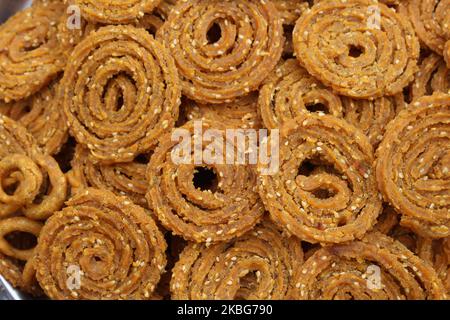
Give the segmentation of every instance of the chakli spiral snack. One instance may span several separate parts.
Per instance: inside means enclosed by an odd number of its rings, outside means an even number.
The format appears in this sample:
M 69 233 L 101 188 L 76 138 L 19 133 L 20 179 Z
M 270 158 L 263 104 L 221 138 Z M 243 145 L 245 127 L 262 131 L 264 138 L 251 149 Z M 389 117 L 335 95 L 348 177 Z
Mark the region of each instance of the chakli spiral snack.
M 450 233 L 450 217 L 449 208 L 450 204 L 449 183 L 449 176 L 450 156 L 448 147 L 450 134 L 450 96 L 442 93 L 436 93 L 432 96 L 425 96 L 414 102 L 410 107 L 403 111 L 389 124 L 384 138 L 377 151 L 377 178 L 379 189 L 383 194 L 386 200 L 402 215 L 401 224 L 411 229 L 415 232 L 425 237 L 438 238 L 448 237 Z
M 381 213 L 382 206 L 376 183 L 373 166 L 374 156 L 369 140 L 361 131 L 345 121 L 329 115 L 319 115 L 310 113 L 300 116 L 289 122 L 286 122 L 280 131 L 279 170 L 275 175 L 260 175 L 258 181 L 260 195 L 273 221 L 287 231 L 303 240 L 313 243 L 338 243 L 362 237 L 376 222 L 377 216 Z M 265 164 L 259 164 L 258 170 L 265 168 Z
M 277 11 L 272 2 L 253 0 L 246 1 L 240 0 L 191 0 L 187 1 L 179 1 L 171 13 L 167 21 L 158 32 L 158 38 L 169 48 L 178 68 L 184 94 L 191 99 L 201 103 L 219 103 L 230 102 L 234 99 L 245 95 L 257 89 L 267 75 L 276 65 L 282 54 L 284 42 L 282 24 Z
M 344 119 L 360 129 L 365 133 L 374 147 L 377 147 L 383 138 L 386 127 L 389 122 L 395 118 L 395 117 L 406 105 L 403 94 L 401 93 L 391 97 L 387 96 L 370 100 L 355 99 L 347 97 L 341 97 L 344 111 Z
M 418 299 L 422 300 L 427 299 L 433 300 L 446 299 L 446 293 L 441 281 L 429 264 L 423 261 L 398 242 L 380 233 L 368 233 L 362 240 L 347 243 L 324 247 L 314 253 L 304 264 L 294 280 L 294 288 L 293 295 L 294 299 L 309 300 L 320 299 L 329 300 L 333 299 L 340 300 L 345 299 L 372 300 L 391 300 L 404 299 L 413 300 Z
M 407 0 L 400 7 L 400 11 L 409 17 L 420 40 L 428 47 L 440 55 L 442 55 L 446 43 L 450 38 L 450 1 L 446 0 Z
M 131 199 L 134 203 L 147 208 L 147 202 L 145 198 L 145 194 L 147 190 L 148 183 L 146 177 L 146 171 L 147 165 L 136 160 L 131 162 L 106 165 L 98 162 L 90 157 L 88 149 L 81 145 L 77 145 L 72 163 L 72 170 L 68 174 L 68 179 L 71 186 L 72 194 L 75 194 L 89 187 L 111 191 L 117 195 L 121 195 L 126 196 Z
M 155 146 L 158 137 L 172 128 L 178 116 L 181 92 L 175 65 L 168 51 L 144 30 L 129 26 L 109 26 L 92 33 L 77 46 L 69 59 L 61 85 L 61 90 L 64 97 L 63 105 L 71 133 L 79 143 L 85 145 L 96 159 L 105 163 L 127 162 L 133 160 L 137 155 L 148 152 Z
M 37 278 L 46 294 L 54 299 L 150 299 L 166 264 L 165 250 L 167 246 L 163 236 L 150 216 L 146 214 L 145 209 L 133 204 L 127 197 L 119 197 L 106 190 L 88 189 L 69 200 L 63 210 L 54 214 L 47 222 L 41 232 L 37 248 L 35 264 L 37 272 Z M 70 286 L 68 270 L 71 266 L 78 269 L 81 276 L 79 286 Z
M 232 102 L 219 105 L 203 104 L 198 104 L 194 102 L 188 102 L 186 107 L 185 114 L 187 120 L 195 120 L 208 119 L 222 123 L 227 128 L 240 128 L 245 129 L 252 128 L 257 129 L 263 127 L 257 110 L 258 98 L 257 94 L 250 94 L 250 95 L 239 98 Z
M 258 105 L 264 124 L 267 128 L 272 129 L 280 127 L 283 123 L 309 111 L 314 112 L 328 113 L 338 117 L 342 117 L 342 104 L 339 96 L 334 93 L 309 74 L 295 59 L 288 59 L 277 67 L 265 81 L 260 90 Z
M 7 102 L 26 98 L 38 91 L 52 80 L 63 67 L 65 62 L 56 36 L 57 32 L 57 23 L 61 15 L 64 6 L 60 1 L 50 3 L 39 3 L 16 14 L 0 27 L 0 99 Z
M 450 93 L 450 70 L 446 67 L 445 63 L 439 55 L 432 53 L 424 59 L 419 66 L 419 70 L 416 75 L 415 79 L 411 85 L 410 95 L 411 100 L 415 100 L 426 95 L 432 95 L 434 92 L 439 91 L 443 93 Z
M 172 234 L 181 236 L 187 240 L 198 242 L 208 242 L 226 241 L 241 235 L 255 226 L 263 215 L 264 209 L 256 189 L 256 173 L 253 168 L 249 166 L 217 161 L 211 164 L 202 161 L 197 165 L 195 161 L 195 150 L 205 153 L 209 150 L 220 148 L 222 155 L 229 154 L 233 150 L 235 157 L 240 153 L 233 138 L 225 134 L 225 129 L 217 122 L 205 120 L 199 122 L 190 121 L 181 128 L 193 136 L 197 134 L 195 129 L 197 122 L 203 133 L 209 129 L 216 129 L 216 138 L 211 142 L 202 141 L 191 150 L 192 154 L 182 154 L 186 160 L 179 164 L 177 158 L 174 162 L 173 154 L 179 154 L 179 141 L 173 141 L 171 133 L 160 138 L 159 144 L 152 155 L 147 169 L 148 189 L 146 197 L 151 208 L 165 228 L 171 230 Z M 211 163 L 212 158 L 206 160 Z
M 310 74 L 343 95 L 358 98 L 373 98 L 385 95 L 395 95 L 411 82 L 417 69 L 417 62 L 419 55 L 419 43 L 415 35 L 413 27 L 407 19 L 385 5 L 371 0 L 339 0 L 337 1 L 322 1 L 316 4 L 297 21 L 293 36 L 294 48 L 298 59 Z M 380 19 L 376 19 L 379 13 Z
M 256 300 L 270 299 L 275 300 L 286 299 L 288 293 L 291 288 L 293 275 L 297 273 L 303 261 L 303 254 L 300 242 L 297 238 L 287 236 L 281 232 L 269 221 L 264 221 L 253 230 L 229 242 L 215 244 L 210 246 L 191 243 L 184 250 L 174 268 L 171 283 L 172 298 L 178 300 L 182 299 L 203 300 L 231 300 L 235 299 Z
M 34 137 L 39 147 L 41 147 L 43 152 L 47 154 L 52 155 L 58 152 L 67 139 L 68 135 L 68 129 L 65 122 L 59 101 L 56 97 L 57 86 L 59 82 L 56 80 L 28 99 L 7 103 L 0 102 L 0 113 L 5 115 L 18 122 L 25 127 Z
M 87 20 L 107 24 L 120 24 L 133 22 L 143 17 L 146 13 L 150 13 L 159 4 L 160 0 L 124 0 L 120 1 L 100 0 L 74 0 L 74 4 L 80 7 L 81 13 Z
M 55 211 L 60 209 L 65 200 L 67 189 L 66 179 L 60 170 L 58 165 L 52 157 L 42 154 L 37 146 L 35 141 L 25 128 L 9 118 L 5 116 L 0 116 L 0 137 L 2 138 L 0 145 L 0 218 L 4 218 L 16 213 L 21 213 L 29 218 L 37 220 L 43 220 L 47 218 Z

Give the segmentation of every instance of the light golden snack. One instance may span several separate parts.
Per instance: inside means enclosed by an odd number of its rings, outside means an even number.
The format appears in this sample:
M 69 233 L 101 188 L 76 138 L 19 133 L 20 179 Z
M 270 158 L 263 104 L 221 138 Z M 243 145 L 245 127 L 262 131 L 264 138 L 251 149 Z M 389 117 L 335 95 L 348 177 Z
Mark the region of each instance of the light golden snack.
M 372 148 L 368 139 L 360 130 L 345 121 L 329 115 L 318 115 L 310 113 L 300 116 L 285 124 L 280 131 L 279 170 L 275 175 L 260 175 L 258 181 L 260 195 L 273 221 L 287 231 L 303 240 L 313 243 L 338 243 L 360 238 L 373 227 L 382 208 L 382 204 L 377 188 L 373 165 L 374 159 Z M 264 169 L 264 165 L 260 163 L 258 170 Z
M 22 100 L 8 103 L 0 102 L 0 113 L 9 117 L 24 126 L 34 137 L 38 145 L 44 153 L 51 155 L 58 153 L 62 146 L 68 138 L 68 129 L 63 115 L 61 103 L 56 94 L 60 78 L 58 78 L 47 86 L 29 98 Z
M 182 299 L 203 300 L 207 299 L 216 300 L 231 300 L 235 299 L 256 300 L 279 300 L 286 299 L 288 293 L 291 288 L 293 275 L 297 273 L 303 261 L 303 254 L 299 240 L 294 237 L 289 237 L 283 234 L 269 221 L 264 221 L 253 230 L 230 242 L 216 244 L 209 246 L 202 244 L 189 244 L 182 252 L 179 260 L 174 267 L 171 283 L 172 298 L 177 300 Z
M 425 58 L 424 58 L 419 67 L 419 70 L 416 74 L 414 82 L 411 84 L 410 97 L 412 101 L 427 95 L 431 95 L 435 92 L 439 91 L 443 93 L 450 93 L 450 70 L 446 67 L 445 63 L 439 55 L 432 53 Z
M 338 0 L 334 1 L 322 1 L 316 4 L 297 21 L 293 36 L 294 48 L 298 59 L 308 72 L 336 91 L 343 95 L 358 98 L 373 98 L 400 93 L 412 80 L 417 69 L 417 62 L 419 55 L 419 44 L 411 24 L 407 19 L 385 5 L 371 0 Z
M 62 50 L 57 40 L 57 24 L 65 6 L 59 2 L 51 3 L 39 3 L 16 14 L 0 27 L 0 100 L 7 102 L 27 98 L 48 84 L 64 67 L 65 61 Z
M 294 299 L 309 300 L 320 299 L 329 300 L 333 299 L 340 300 L 348 300 L 352 299 L 363 300 L 395 300 L 399 299 L 418 300 L 428 299 L 433 300 L 446 299 L 446 294 L 442 282 L 429 264 L 423 261 L 398 242 L 380 233 L 369 233 L 361 241 L 356 241 L 345 244 L 338 244 L 322 248 L 314 253 L 303 265 L 295 280 L 293 295 Z
M 166 264 L 165 250 L 167 246 L 163 236 L 150 216 L 146 214 L 145 209 L 133 204 L 127 197 L 119 197 L 108 191 L 88 188 L 85 192 L 74 197 L 66 203 L 67 207 L 53 215 L 47 222 L 42 230 L 37 248 L 35 264 L 38 280 L 47 295 L 54 299 L 150 299 Z M 79 272 L 80 282 L 71 282 L 72 269 Z
M 330 89 L 326 87 L 313 77 L 294 59 L 288 59 L 277 67 L 265 81 L 259 92 L 259 96 L 258 107 L 265 126 L 270 129 L 274 129 L 282 126 L 285 122 L 293 119 L 298 116 L 308 112 L 318 112 L 331 114 L 337 117 L 342 117 L 343 108 L 340 97 Z
M 262 122 L 258 113 L 257 107 L 258 101 L 258 97 L 255 93 L 239 98 L 232 102 L 218 105 L 210 104 L 198 104 L 192 101 L 187 102 L 185 108 L 185 116 L 188 121 L 193 120 L 209 119 L 221 123 L 224 127 L 229 128 L 258 129 L 262 127 Z
M 201 103 L 225 103 L 256 90 L 268 74 L 276 65 L 282 54 L 284 42 L 282 24 L 277 11 L 272 2 L 253 0 L 248 1 L 238 0 L 191 0 L 187 1 L 179 1 L 171 13 L 167 21 L 159 31 L 157 37 L 170 51 L 175 60 L 180 76 L 184 94 L 191 99 Z
M 67 175 L 71 188 L 73 194 L 80 192 L 84 189 L 91 187 L 104 190 L 109 190 L 119 196 L 126 196 L 131 199 L 134 203 L 147 208 L 147 202 L 145 198 L 145 194 L 147 190 L 148 184 L 146 177 L 147 161 L 147 157 L 142 157 L 145 163 L 141 163 L 139 158 L 131 162 L 106 165 L 99 163 L 89 155 L 89 151 L 81 145 L 77 145 L 73 160 L 71 161 L 72 169 Z
M 150 35 L 144 30 L 129 26 L 109 26 L 92 33 L 80 43 L 72 53 L 61 84 L 61 93 L 64 98 L 63 105 L 71 133 L 79 143 L 87 147 L 93 157 L 104 163 L 131 162 L 137 155 L 148 152 L 156 145 L 158 137 L 172 129 L 178 116 L 181 92 L 176 68 L 170 53 Z
M 73 3 L 80 7 L 81 13 L 84 17 L 90 21 L 103 23 L 104 24 L 126 24 L 140 19 L 147 13 L 151 12 L 157 7 L 161 0 L 123 0 L 119 1 L 101 0 L 74 0 Z
M 419 38 L 426 46 L 440 55 L 442 55 L 446 41 L 450 39 L 450 0 L 409 0 L 404 2 L 400 7 L 400 12 L 401 12 L 410 19 Z
M 172 140 L 171 133 L 162 137 L 150 160 L 147 171 L 147 178 L 149 182 L 148 191 L 146 196 L 150 207 L 163 225 L 175 235 L 179 235 L 188 240 L 207 243 L 230 240 L 239 236 L 250 230 L 257 224 L 264 212 L 263 206 L 259 198 L 256 188 L 256 173 L 251 166 L 235 164 L 240 153 L 231 137 L 225 135 L 225 131 L 219 123 L 205 120 L 197 123 L 199 129 L 205 132 L 209 129 L 215 129 L 211 134 L 215 137 L 211 142 L 199 141 L 198 146 L 191 149 L 189 153 L 181 151 L 178 139 Z M 224 161 L 220 163 L 219 158 L 215 161 L 212 150 L 220 150 L 221 154 L 226 155 L 225 148 L 234 152 L 233 164 L 228 164 Z M 190 121 L 181 128 L 190 138 L 187 143 L 191 145 L 194 134 L 199 134 L 196 130 L 196 122 Z M 205 157 L 197 162 L 195 157 L 194 150 L 198 150 Z M 209 153 L 212 157 L 206 157 Z
M 450 96 L 442 93 L 436 93 L 432 96 L 423 97 L 414 102 L 397 116 L 395 120 L 389 124 L 384 138 L 377 152 L 377 177 L 379 189 L 383 194 L 386 200 L 402 215 L 401 224 L 413 230 L 417 233 L 425 237 L 439 238 L 448 237 L 450 233 L 450 196 L 449 179 L 450 155 L 449 151 L 450 121 Z

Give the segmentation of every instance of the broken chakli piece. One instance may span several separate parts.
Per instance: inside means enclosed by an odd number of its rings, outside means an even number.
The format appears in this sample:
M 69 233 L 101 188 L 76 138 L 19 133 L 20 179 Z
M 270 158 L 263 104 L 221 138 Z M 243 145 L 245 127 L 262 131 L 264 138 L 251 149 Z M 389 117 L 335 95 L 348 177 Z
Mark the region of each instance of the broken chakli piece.
M 19 124 L 5 116 L 0 116 L 0 135 L 2 139 L 0 145 L 0 268 L 1 274 L 14 285 L 29 293 L 38 295 L 40 291 L 33 281 L 32 262 L 34 255 L 35 240 L 39 237 L 43 222 L 56 211 L 62 207 L 66 198 L 67 188 L 66 180 L 57 163 L 51 156 L 42 153 L 38 147 L 37 143 L 28 131 Z

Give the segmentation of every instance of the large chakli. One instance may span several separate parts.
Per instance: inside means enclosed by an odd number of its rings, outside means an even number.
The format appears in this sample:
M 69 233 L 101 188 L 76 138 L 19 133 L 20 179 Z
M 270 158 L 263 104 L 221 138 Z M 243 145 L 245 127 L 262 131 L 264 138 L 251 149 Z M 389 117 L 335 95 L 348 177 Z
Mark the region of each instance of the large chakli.
M 50 84 L 29 98 L 4 104 L 0 99 L 0 113 L 5 115 L 18 122 L 25 127 L 35 138 L 38 145 L 44 153 L 52 155 L 58 153 L 68 138 L 68 130 L 60 102 L 56 97 L 57 87 L 61 78 L 60 76 Z
M 297 237 L 290 237 L 280 231 L 270 221 L 264 221 L 253 230 L 240 237 L 228 242 L 206 246 L 202 244 L 189 244 L 183 251 L 173 270 L 173 274 L 171 282 L 171 291 L 174 299 L 183 299 L 204 300 L 209 299 L 230 300 L 234 299 L 257 300 L 269 299 L 278 300 L 285 299 L 291 289 L 292 278 L 298 272 L 303 261 L 303 253 L 300 241 Z
M 285 124 L 281 129 L 279 143 L 279 154 L 270 153 L 270 158 L 279 158 L 279 171 L 272 175 L 260 175 L 258 180 L 260 195 L 274 222 L 278 224 L 287 231 L 303 240 L 313 243 L 337 243 L 360 238 L 374 225 L 382 208 L 381 197 L 378 193 L 373 165 L 374 159 L 373 150 L 368 139 L 361 131 L 344 120 L 328 115 L 304 114 Z M 258 170 L 264 169 L 267 165 L 260 163 Z M 272 150 L 271 144 L 273 139 L 269 139 L 268 150 Z
M 181 92 L 176 68 L 169 51 L 144 30 L 129 26 L 108 26 L 93 32 L 80 43 L 71 54 L 62 82 L 60 93 L 63 97 L 63 104 L 70 131 L 79 143 L 85 145 L 96 159 L 106 163 L 125 162 L 133 160 L 137 155 L 148 152 L 155 146 L 158 137 L 173 128 L 175 121 L 178 117 Z
M 39 283 L 48 296 L 55 299 L 150 299 L 166 265 L 165 252 L 167 245 L 162 234 L 151 217 L 140 207 L 133 204 L 127 197 L 119 197 L 108 191 L 93 189 L 88 189 L 68 201 L 65 208 L 51 217 L 42 229 L 37 248 L 35 264 Z M 79 282 L 71 282 L 71 269 L 78 270 Z
M 57 25 L 64 8 L 62 2 L 55 1 L 50 3 L 38 3 L 29 8 L 18 13 L 0 27 L 0 99 L 9 102 L 26 98 L 38 91 L 47 84 L 63 69 L 65 62 L 63 53 L 57 40 Z
M 308 300 L 321 299 L 330 300 L 328 299 L 391 300 L 406 299 L 410 300 L 419 299 L 446 299 L 446 294 L 443 284 L 430 264 L 420 259 L 400 243 L 380 233 L 369 233 L 362 240 L 343 244 L 338 244 L 321 248 L 312 255 L 303 265 L 294 280 L 295 286 L 292 296 L 296 299 Z
M 162 0 L 123 0 L 119 1 L 101 0 L 73 0 L 72 2 L 79 7 L 83 16 L 90 21 L 113 24 L 120 24 L 129 23 L 140 19 L 147 13 L 152 12 Z
M 238 0 L 190 0 L 178 2 L 171 12 L 167 21 L 158 32 L 157 36 L 169 49 L 174 58 L 179 71 L 184 94 L 194 100 L 204 103 L 219 103 L 230 102 L 234 99 L 257 89 L 270 71 L 274 68 L 281 56 L 283 50 L 284 42 L 282 23 L 278 16 L 278 12 L 272 2 L 252 0 L 248 1 Z
M 170 133 L 162 137 L 150 160 L 148 167 L 147 176 L 149 187 L 146 195 L 149 205 L 163 225 L 173 233 L 191 241 L 208 243 L 229 240 L 241 235 L 255 226 L 264 212 L 264 207 L 259 198 L 256 186 L 256 170 L 251 166 L 237 163 L 245 151 L 238 148 L 234 137 L 226 134 L 226 130 L 217 122 L 205 120 L 199 122 L 191 121 L 180 128 L 185 140 L 184 142 L 174 139 Z M 202 140 L 202 133 L 210 138 Z M 228 160 L 226 156 L 232 154 L 233 158 Z
M 294 48 L 298 59 L 312 75 L 341 94 L 356 98 L 372 98 L 379 97 L 385 94 L 394 95 L 398 93 L 413 80 L 414 74 L 417 70 L 417 64 L 420 46 L 411 23 L 403 16 L 378 1 L 366 0 L 340 0 L 336 1 L 322 1 L 313 6 L 310 11 L 304 13 L 296 23 L 293 36 Z
M 399 114 L 389 125 L 383 141 L 378 149 L 377 170 L 377 178 L 380 191 L 402 216 L 401 224 L 411 229 L 425 237 L 438 238 L 448 237 L 450 233 L 450 218 L 449 203 L 450 199 L 449 186 L 450 175 L 449 171 L 450 163 L 449 141 L 450 133 L 450 96 L 442 93 L 436 93 L 433 95 L 420 98 Z

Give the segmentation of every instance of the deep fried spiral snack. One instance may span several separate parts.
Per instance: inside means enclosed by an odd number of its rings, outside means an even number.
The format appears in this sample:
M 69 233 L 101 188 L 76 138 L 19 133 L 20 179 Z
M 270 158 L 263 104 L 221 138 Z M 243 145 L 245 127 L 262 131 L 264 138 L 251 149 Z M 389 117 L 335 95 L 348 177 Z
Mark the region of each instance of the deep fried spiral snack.
M 181 129 L 195 139 L 194 135 L 198 135 L 196 127 L 206 133 L 208 129 L 215 129 L 211 143 L 202 140 L 194 146 L 188 154 L 179 149 L 181 142 L 177 140 L 173 141 L 170 133 L 160 139 L 159 144 L 151 158 L 148 166 L 147 175 L 149 182 L 148 192 L 146 196 L 150 207 L 158 217 L 162 224 L 174 234 L 191 241 L 208 243 L 229 240 L 241 235 L 255 226 L 263 214 L 264 210 L 256 189 L 256 173 L 253 168 L 249 166 L 236 164 L 228 164 L 220 159 L 214 160 L 213 150 L 219 149 L 217 156 L 234 153 L 234 163 L 243 150 L 238 150 L 234 138 L 226 135 L 220 124 L 207 120 L 196 122 L 192 121 L 185 124 Z M 196 154 L 203 153 L 203 161 L 196 162 Z M 209 152 L 212 157 L 205 157 Z
M 411 85 L 410 98 L 412 101 L 426 95 L 432 95 L 434 92 L 439 91 L 443 93 L 450 93 L 450 70 L 446 67 L 445 63 L 439 55 L 432 53 L 423 60 L 420 65 L 414 81 Z
M 272 73 L 265 81 L 260 91 L 258 105 L 263 120 L 266 127 L 271 129 L 280 127 L 283 123 L 309 111 L 316 112 L 328 113 L 338 117 L 342 117 L 342 104 L 339 96 L 334 93 L 309 74 L 295 59 L 289 59 L 276 68 Z
M 166 263 L 165 251 L 167 246 L 162 234 L 151 217 L 147 215 L 144 209 L 134 204 L 126 197 L 118 197 L 109 191 L 93 189 L 89 189 L 67 201 L 67 207 L 53 215 L 47 222 L 42 230 L 36 250 L 36 262 L 37 278 L 45 292 L 52 299 L 150 299 Z M 80 280 L 77 287 L 70 285 L 70 267 L 79 269 Z
M 400 11 L 409 17 L 420 40 L 428 47 L 440 55 L 442 55 L 446 41 L 450 39 L 450 1 L 446 0 L 407 0 L 401 6 Z
M 63 105 L 71 133 L 79 143 L 85 145 L 96 159 L 105 163 L 125 162 L 133 160 L 137 155 L 149 152 L 155 145 L 159 136 L 172 128 L 178 116 L 181 92 L 175 65 L 168 51 L 144 30 L 128 26 L 109 26 L 92 33 L 79 44 L 70 57 L 61 85 L 64 100 Z
M 230 300 L 234 299 L 257 300 L 267 299 L 278 300 L 285 299 L 291 287 L 292 276 L 297 273 L 303 261 L 303 254 L 300 242 L 297 238 L 284 236 L 270 221 L 265 221 L 253 230 L 230 242 L 214 244 L 208 247 L 203 244 L 189 244 L 184 250 L 174 268 L 171 283 L 172 298 L 177 300 L 182 299 L 205 300 Z
M 239 128 L 246 129 L 250 128 L 257 129 L 263 127 L 257 109 L 257 104 L 258 98 L 256 94 L 250 94 L 250 95 L 239 98 L 232 102 L 219 105 L 203 104 L 199 104 L 190 101 L 186 106 L 185 117 L 189 120 L 195 120 L 208 119 L 222 123 L 227 128 Z
M 0 100 L 8 101 L 26 98 L 39 90 L 52 80 L 63 67 L 65 62 L 57 40 L 57 23 L 62 12 L 63 4 L 59 2 L 50 3 L 38 3 L 29 8 L 18 13 L 12 17 L 4 24 L 0 26 Z
M 344 111 L 344 119 L 363 131 L 369 139 L 372 145 L 376 148 L 383 138 L 387 124 L 403 109 L 404 109 L 406 105 L 403 94 L 401 93 L 391 97 L 383 97 L 372 100 L 367 100 L 355 99 L 347 97 L 341 97 Z
M 280 131 L 279 170 L 275 175 L 260 175 L 259 179 L 260 195 L 274 222 L 278 224 L 287 231 L 303 240 L 313 243 L 338 243 L 360 238 L 374 225 L 382 207 L 372 166 L 374 159 L 372 148 L 368 139 L 361 131 L 345 121 L 329 115 L 304 114 L 285 124 Z M 264 168 L 265 164 L 259 164 L 258 169 Z
M 219 103 L 230 102 L 234 99 L 245 95 L 257 89 L 267 75 L 276 65 L 282 54 L 284 42 L 282 24 L 277 11 L 271 1 L 247 0 L 190 0 L 180 1 L 172 11 L 167 21 L 158 32 L 158 37 L 169 48 L 179 70 L 184 94 L 193 100 L 203 103 Z
M 129 23 L 137 20 L 145 15 L 145 13 L 150 13 L 159 4 L 160 0 L 123 0 L 119 1 L 101 0 L 75 0 L 74 3 L 80 7 L 81 13 L 87 20 L 107 24 L 118 24 Z
M 60 170 L 55 160 L 51 157 L 40 152 L 35 141 L 25 128 L 9 118 L 5 116 L 0 116 L 0 136 L 2 139 L 0 145 L 0 217 L 6 217 L 19 211 L 30 218 L 40 220 L 45 219 L 55 211 L 60 209 L 65 200 L 67 189 L 66 179 Z
M 398 115 L 396 119 L 389 124 L 384 138 L 378 150 L 377 171 L 377 178 L 380 191 L 402 216 L 401 224 L 426 237 L 439 238 L 450 236 L 450 210 L 449 175 L 450 157 L 449 149 L 450 125 L 450 96 L 442 93 L 436 93 L 432 96 L 422 97 Z
M 71 161 L 72 169 L 68 175 L 68 179 L 71 186 L 72 193 L 75 194 L 86 188 L 91 187 L 99 189 L 109 190 L 118 195 L 128 196 L 134 203 L 147 208 L 147 202 L 145 198 L 145 194 L 147 190 L 148 183 L 146 177 L 146 171 L 147 165 L 143 163 L 139 163 L 136 159 L 132 162 L 122 163 L 107 165 L 102 164 L 89 157 L 89 151 L 84 147 L 79 144 L 76 148 L 73 160 Z
M 358 98 L 373 98 L 385 95 L 395 95 L 411 82 L 417 69 L 417 62 L 419 55 L 419 43 L 410 22 L 383 4 L 370 0 L 339 0 L 337 1 L 322 1 L 314 5 L 311 10 L 303 14 L 297 22 L 293 36 L 294 48 L 299 60 L 311 74 L 343 95 Z M 381 19 L 376 19 L 377 10 L 380 15 Z
M 372 300 L 422 299 L 446 299 L 445 290 L 435 271 L 426 263 L 416 256 L 400 243 L 380 233 L 370 233 L 360 241 L 324 247 L 313 254 L 303 265 L 295 280 L 295 288 L 293 296 L 297 299 L 308 300 L 320 299 L 329 300 L 333 299 L 340 300 L 345 299 Z
M 0 100 L 0 113 L 5 115 L 18 122 L 25 127 L 34 137 L 39 147 L 41 147 L 44 153 L 52 155 L 58 152 L 67 139 L 68 135 L 68 129 L 65 121 L 63 117 L 62 109 L 59 101 L 56 96 L 58 81 L 55 81 L 28 99 L 3 104 Z

